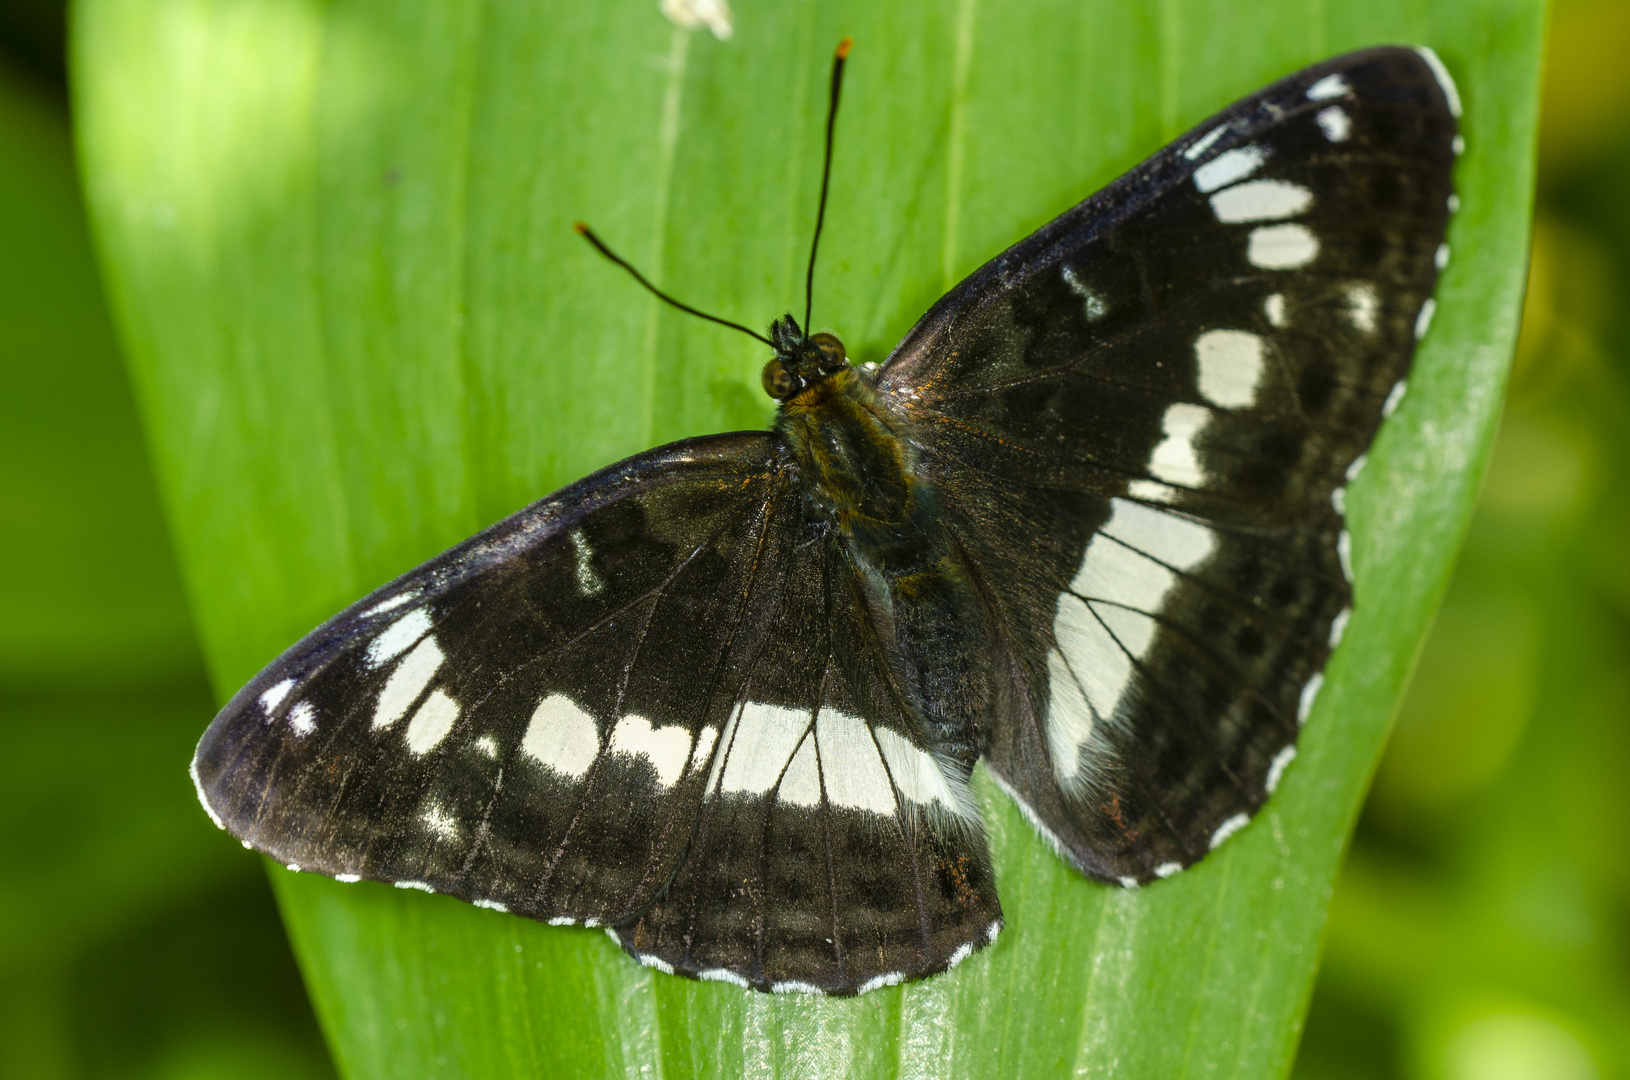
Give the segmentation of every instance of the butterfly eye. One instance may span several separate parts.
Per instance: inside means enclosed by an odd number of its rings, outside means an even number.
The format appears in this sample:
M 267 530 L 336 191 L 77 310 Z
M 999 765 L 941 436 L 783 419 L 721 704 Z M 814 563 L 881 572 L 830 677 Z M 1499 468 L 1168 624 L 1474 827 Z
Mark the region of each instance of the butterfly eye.
M 793 395 L 798 388 L 798 380 L 788 372 L 779 359 L 772 359 L 767 362 L 762 370 L 761 377 L 762 386 L 767 395 L 777 400 L 783 400 Z
M 810 342 L 818 348 L 822 354 L 819 369 L 824 374 L 831 374 L 842 369 L 847 363 L 845 347 L 839 338 L 830 333 L 822 332 L 811 336 Z

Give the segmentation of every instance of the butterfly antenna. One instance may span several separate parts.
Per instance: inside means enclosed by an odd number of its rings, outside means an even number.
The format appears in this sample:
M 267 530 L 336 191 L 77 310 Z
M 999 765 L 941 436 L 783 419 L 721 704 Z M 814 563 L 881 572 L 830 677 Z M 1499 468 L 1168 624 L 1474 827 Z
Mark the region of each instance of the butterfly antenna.
M 843 73 L 847 57 L 852 45 L 852 38 L 846 35 L 839 43 L 835 51 L 831 75 L 829 105 L 825 133 L 825 147 L 820 195 L 816 222 L 806 274 L 806 307 L 803 327 L 806 334 L 809 330 L 812 310 L 812 290 L 817 251 L 824 222 L 833 152 L 835 122 L 840 96 Z
M 594 246 L 601 255 L 625 270 L 640 284 L 659 299 L 680 310 L 703 319 L 744 333 L 764 344 L 774 347 L 770 339 L 740 324 L 706 313 L 679 301 L 656 287 L 628 262 L 614 252 L 583 222 L 576 222 L 572 228 Z

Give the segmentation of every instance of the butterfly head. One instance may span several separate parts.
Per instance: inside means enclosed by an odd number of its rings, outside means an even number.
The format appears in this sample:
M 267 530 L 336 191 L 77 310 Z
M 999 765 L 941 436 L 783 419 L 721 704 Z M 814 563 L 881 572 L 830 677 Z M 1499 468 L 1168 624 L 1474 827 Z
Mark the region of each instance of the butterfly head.
M 849 367 L 844 345 L 836 335 L 824 332 L 806 335 L 791 315 L 787 314 L 770 325 L 770 339 L 776 355 L 765 364 L 762 373 L 762 384 L 766 394 L 779 401 L 788 400 L 815 383 Z

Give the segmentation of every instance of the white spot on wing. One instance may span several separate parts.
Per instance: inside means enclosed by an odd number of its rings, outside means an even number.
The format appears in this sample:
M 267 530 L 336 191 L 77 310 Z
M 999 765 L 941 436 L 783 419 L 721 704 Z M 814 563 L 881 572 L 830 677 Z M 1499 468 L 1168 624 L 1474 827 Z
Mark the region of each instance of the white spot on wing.
M 1452 140 L 1451 145 L 1452 153 L 1457 156 L 1463 155 L 1466 145 L 1463 135 L 1456 134 Z
M 1162 427 L 1165 438 L 1155 448 L 1151 455 L 1148 470 L 1154 477 L 1175 485 L 1198 488 L 1204 481 L 1204 473 L 1199 463 L 1192 439 L 1209 423 L 1210 414 L 1204 407 L 1179 402 L 1168 407 L 1162 418 Z
M 263 692 L 258 699 L 264 712 L 270 716 L 286 697 L 295 684 L 295 680 L 291 678 L 286 678 Z
M 1046 722 L 1046 732 L 1055 777 L 1063 784 L 1073 784 L 1081 772 L 1080 749 L 1087 744 L 1093 728 L 1094 717 L 1081 688 L 1058 649 L 1050 649 L 1048 655 L 1049 690 L 1050 698 Z
M 697 733 L 695 746 L 691 755 L 691 759 L 698 766 L 709 759 L 718 736 L 718 730 L 711 726 L 705 726 Z M 715 779 L 717 770 L 716 765 L 710 778 L 706 790 L 711 790 Z
M 1255 334 L 1237 330 L 1220 329 L 1203 332 L 1195 341 L 1194 347 L 1198 365 L 1198 383 L 1201 394 L 1216 405 L 1227 408 L 1248 407 L 1255 402 L 1257 385 L 1263 371 L 1265 346 L 1263 340 Z
M 905 980 L 905 974 L 901 972 L 890 972 L 875 976 L 861 984 L 857 989 L 857 993 L 864 994 L 885 987 L 898 985 Z
M 1312 191 L 1300 185 L 1280 180 L 1264 179 L 1241 183 L 1218 192 L 1211 196 L 1210 203 L 1214 214 L 1219 222 L 1228 224 L 1282 219 L 1299 215 L 1307 211 L 1313 200 Z
M 1296 746 L 1292 744 L 1286 746 L 1276 755 L 1271 764 L 1265 783 L 1265 791 L 1270 794 L 1276 790 L 1286 768 L 1297 755 Z
M 1367 454 L 1360 454 L 1349 466 L 1345 474 L 1345 478 L 1349 484 L 1356 480 L 1363 470 L 1367 463 Z
M 1134 659 L 1141 659 L 1145 657 L 1159 627 L 1152 617 L 1144 613 L 1106 604 L 1090 604 L 1090 608 L 1118 642 L 1123 650 L 1131 654 Z
M 1307 721 L 1324 680 L 1323 672 L 1313 675 L 1305 685 L 1299 699 L 1297 723 L 1302 726 Z
M 828 801 L 834 804 L 879 814 L 893 814 L 897 808 L 893 788 L 869 728 L 863 721 L 830 708 L 822 708 L 817 718 L 816 735 Z
M 1081 281 L 1070 266 L 1065 265 L 1062 271 L 1062 277 L 1070 289 L 1083 299 L 1084 316 L 1089 323 L 1102 319 L 1107 313 L 1107 304 L 1101 295 Z
M 575 918 L 568 916 L 556 916 L 547 920 L 548 925 L 555 926 L 575 925 L 577 921 Z
M 1268 150 L 1260 145 L 1252 144 L 1224 152 L 1195 170 L 1193 177 L 1196 188 L 1203 193 L 1209 193 L 1246 178 L 1256 171 L 1267 160 Z
M 698 973 L 697 978 L 702 981 L 715 981 L 729 983 L 745 989 L 750 987 L 750 982 L 744 977 L 727 969 L 717 968 L 704 970 Z
M 894 784 L 902 796 L 923 807 L 938 801 L 947 811 L 976 820 L 977 813 L 956 796 L 944 772 L 931 752 L 918 748 L 904 736 L 889 728 L 878 726 L 874 731 L 876 742 L 889 769 Z
M 1401 379 L 1393 386 L 1383 404 L 1381 411 L 1383 418 L 1390 418 L 1396 410 L 1407 392 L 1407 381 Z
M 1128 482 L 1128 495 L 1141 500 L 1169 503 L 1174 501 L 1179 493 L 1178 489 L 1165 484 L 1150 480 L 1139 479 Z
M 308 701 L 300 701 L 293 706 L 288 715 L 288 720 L 290 727 L 297 736 L 305 736 L 316 730 L 316 713 L 314 708 Z
M 1448 211 L 1452 214 L 1457 213 L 1460 207 L 1460 200 L 1457 193 L 1452 193 L 1447 197 L 1446 204 Z
M 1209 842 L 1209 849 L 1214 850 L 1235 833 L 1249 823 L 1249 816 L 1244 813 L 1238 813 L 1223 822 L 1214 832 Z
M 636 958 L 642 965 L 669 975 L 674 973 L 673 967 L 670 963 L 650 954 L 636 954 Z
M 998 936 L 1002 928 L 1002 923 L 998 920 L 993 922 L 986 928 L 986 935 L 987 943 L 994 943 Z
M 593 550 L 580 528 L 569 533 L 569 539 L 573 547 L 576 561 L 576 579 L 579 588 L 585 596 L 594 596 L 603 591 L 605 585 L 592 566 Z
M 409 589 L 374 605 L 360 613 L 364 617 L 371 617 L 394 609 L 412 601 L 418 597 L 419 593 L 417 589 Z
M 1274 293 L 1265 298 L 1264 305 L 1264 313 L 1269 323 L 1276 328 L 1283 328 L 1286 324 L 1286 307 L 1283 295 L 1279 293 Z
M 1155 867 L 1154 872 L 1157 877 L 1162 878 L 1168 878 L 1180 872 L 1183 868 L 1181 864 L 1176 862 L 1168 862 Z
M 1191 569 L 1214 552 L 1216 543 L 1215 534 L 1208 527 L 1176 514 L 1151 508 L 1123 499 L 1111 499 L 1111 518 L 1102 529 L 1103 533 L 1179 571 Z
M 1140 886 L 1138 882 L 1135 878 L 1128 876 L 1122 876 L 1117 878 L 1117 882 L 1124 888 L 1129 889 L 1136 889 Z
M 432 679 L 444 660 L 444 656 L 434 637 L 427 636 L 403 659 L 392 673 L 379 696 L 371 726 L 376 730 L 389 727 L 402 717 Z
M 1459 117 L 1462 113 L 1461 102 L 1455 82 L 1436 53 L 1430 47 L 1417 47 L 1416 51 L 1428 65 L 1445 96 L 1452 116 Z
M 789 993 L 812 994 L 819 994 L 824 993 L 821 988 L 809 983 L 797 980 L 788 980 L 772 984 L 771 991 L 777 994 Z
M 436 891 L 428 884 L 421 881 L 398 881 L 393 883 L 396 888 L 416 890 L 431 893 Z
M 675 725 L 656 728 L 644 717 L 636 715 L 626 715 L 617 725 L 613 732 L 610 745 L 611 753 L 645 758 L 655 769 L 660 784 L 664 787 L 672 787 L 683 773 L 691 752 L 692 740 L 691 733 L 686 728 Z
M 965 942 L 948 958 L 946 971 L 955 967 L 972 955 L 974 948 L 974 942 Z
M 337 874 L 333 876 L 333 880 L 340 883 L 358 883 L 361 879 L 360 875 L 352 874 Z
M 660 9 L 663 15 L 675 25 L 685 29 L 708 28 L 719 40 L 727 40 L 733 35 L 733 25 L 731 13 L 727 0 L 661 0 Z
M 1417 340 L 1423 339 L 1429 329 L 1435 310 L 1435 299 L 1429 297 L 1423 304 L 1419 312 L 1415 325 L 1414 332 Z
M 411 719 L 405 733 L 405 740 L 410 751 L 416 756 L 421 756 L 435 748 L 450 732 L 460 713 L 460 706 L 449 696 L 438 688 L 429 695 Z
M 1341 515 L 1345 516 L 1345 487 L 1337 487 L 1332 490 L 1331 497 L 1331 503 L 1334 510 Z
M 1351 608 L 1344 608 L 1335 618 L 1332 623 L 1329 639 L 1329 645 L 1333 649 L 1340 643 L 1351 617 Z
M 1110 718 L 1132 677 L 1132 660 L 1082 600 L 1068 593 L 1060 596 L 1054 623 L 1054 635 L 1062 655 L 1084 690 L 1088 701 L 1097 715 Z M 1055 774 L 1061 766 L 1072 776 L 1077 768 L 1076 754 L 1070 752 L 1067 757 L 1055 753 Z M 1050 743 L 1055 737 L 1050 733 Z
M 1346 141 L 1351 135 L 1351 121 L 1345 110 L 1337 106 L 1330 106 L 1316 114 L 1315 120 L 1328 141 L 1338 143 Z
M 811 722 L 808 711 L 763 703 L 747 702 L 741 707 L 735 728 L 736 735 L 726 750 L 728 758 L 725 764 L 720 790 L 724 793 L 745 793 L 762 796 L 772 790 Z
M 1350 532 L 1344 528 L 1338 537 L 1337 552 L 1345 578 L 1351 583 L 1354 579 L 1352 559 L 1352 542 Z
M 1183 151 L 1184 158 L 1191 161 L 1197 159 L 1205 153 L 1224 135 L 1228 128 L 1227 123 L 1214 128 L 1199 139 L 1189 147 Z
M 1366 333 L 1373 332 L 1376 327 L 1376 317 L 1379 310 L 1379 301 L 1375 288 L 1367 282 L 1355 282 L 1347 285 L 1344 290 L 1349 320 L 1356 329 Z
M 197 770 L 197 761 L 195 759 L 189 763 L 189 774 L 194 784 L 196 794 L 200 804 L 205 810 L 211 821 L 220 829 L 226 829 L 224 823 L 212 806 L 205 792 L 201 779 Z
M 1450 260 L 1450 245 L 1446 242 L 1442 242 L 1436 250 L 1434 258 L 1434 262 L 1438 270 L 1442 271 L 1446 268 Z
M 472 746 L 477 752 L 490 759 L 496 759 L 498 752 L 498 746 L 496 740 L 490 735 L 483 735 L 473 742 Z
M 1323 77 L 1310 86 L 1306 93 L 1306 98 L 1311 101 L 1329 100 L 1347 95 L 1352 91 L 1342 74 L 1334 73 Z
M 1176 577 L 1170 569 L 1101 532 L 1089 541 L 1080 569 L 1070 585 L 1070 590 L 1088 599 L 1105 600 L 1143 611 L 1154 612 L 1160 610 L 1168 593 L 1176 583 Z
M 429 611 L 421 608 L 407 614 L 394 622 L 369 644 L 366 656 L 367 665 L 371 668 L 376 668 L 399 655 L 420 640 L 432 628 Z
M 426 800 L 419 818 L 426 829 L 440 839 L 447 841 L 457 840 L 460 832 L 456 819 L 436 800 L 432 798 Z
M 535 710 L 521 744 L 521 751 L 541 764 L 571 779 L 583 779 L 598 753 L 600 745 L 598 732 L 594 720 L 568 697 L 559 693 L 546 696 Z
M 819 807 L 821 800 L 821 790 L 817 751 L 814 738 L 806 736 L 800 744 L 787 768 L 776 791 L 777 800 L 784 804 L 807 807 Z
M 1299 224 L 1290 223 L 1258 227 L 1252 231 L 1248 239 L 1247 258 L 1252 265 L 1264 269 L 1293 269 L 1309 265 L 1318 254 L 1320 244 L 1308 228 Z
M 507 913 L 509 909 L 505 904 L 494 900 L 486 899 L 477 899 L 472 901 L 474 906 L 502 913 Z

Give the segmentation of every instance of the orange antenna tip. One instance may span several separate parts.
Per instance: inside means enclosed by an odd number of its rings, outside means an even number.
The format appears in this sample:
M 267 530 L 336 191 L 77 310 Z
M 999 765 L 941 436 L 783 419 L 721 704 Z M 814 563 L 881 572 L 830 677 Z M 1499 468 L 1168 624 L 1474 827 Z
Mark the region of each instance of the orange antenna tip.
M 586 236 L 589 232 L 588 226 L 582 221 L 573 222 L 573 229 L 579 236 Z
M 835 52 L 835 57 L 839 60 L 845 60 L 847 57 L 852 47 L 852 37 L 846 35 L 839 43 Z

